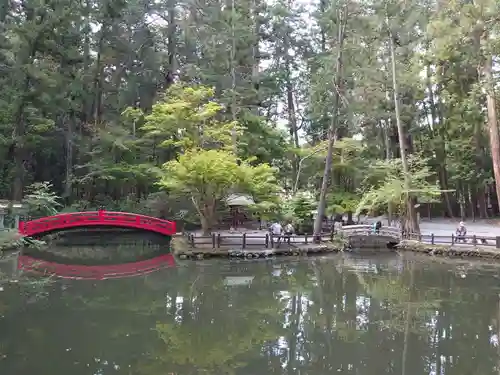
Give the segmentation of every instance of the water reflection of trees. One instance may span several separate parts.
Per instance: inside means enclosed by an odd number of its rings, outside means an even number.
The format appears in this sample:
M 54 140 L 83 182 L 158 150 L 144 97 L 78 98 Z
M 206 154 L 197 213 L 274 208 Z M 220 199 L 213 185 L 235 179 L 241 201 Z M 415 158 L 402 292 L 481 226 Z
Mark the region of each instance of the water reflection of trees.
M 46 300 L 2 305 L 17 311 L 1 323 L 0 349 L 10 357 L 0 361 L 0 373 L 52 373 L 57 375 L 72 371 L 75 375 L 100 372 L 106 374 L 105 366 L 113 366 L 113 373 L 153 375 L 162 374 L 310 374 L 326 375 L 336 371 L 345 374 L 487 374 L 497 373 L 498 350 L 493 344 L 499 328 L 499 291 L 494 286 L 492 275 L 470 270 L 466 277 L 446 266 L 429 267 L 404 260 L 396 267 L 338 257 L 337 261 L 317 260 L 281 263 L 194 265 L 150 275 L 145 278 L 99 282 L 61 282 L 49 287 Z M 253 276 L 250 285 L 226 286 L 223 279 L 229 276 Z

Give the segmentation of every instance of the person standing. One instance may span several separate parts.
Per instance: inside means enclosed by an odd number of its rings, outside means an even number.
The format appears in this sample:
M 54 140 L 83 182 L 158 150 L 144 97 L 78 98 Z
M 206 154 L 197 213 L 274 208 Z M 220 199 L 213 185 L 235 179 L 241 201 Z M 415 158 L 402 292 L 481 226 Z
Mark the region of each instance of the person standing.
M 292 235 L 294 231 L 293 225 L 290 222 L 286 224 L 284 230 L 284 234 L 288 244 L 290 244 L 290 240 Z
M 462 242 L 466 242 L 466 238 L 465 237 L 467 233 L 467 231 L 464 223 L 463 221 L 459 223 L 459 225 L 456 230 L 456 234 L 457 240 Z
M 278 246 L 279 246 L 283 229 L 281 224 L 277 221 L 271 225 L 270 229 L 273 241 L 274 243 L 275 239 Z

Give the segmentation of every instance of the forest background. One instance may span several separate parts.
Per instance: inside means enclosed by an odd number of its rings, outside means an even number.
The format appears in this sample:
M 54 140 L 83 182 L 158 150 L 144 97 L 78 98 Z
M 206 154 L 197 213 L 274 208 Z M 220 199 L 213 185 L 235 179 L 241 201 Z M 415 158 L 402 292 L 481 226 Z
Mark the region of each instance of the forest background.
M 67 210 L 114 209 L 172 218 L 198 218 L 208 231 L 228 213 L 223 200 L 230 192 L 253 195 L 260 216 L 287 215 L 308 206 L 322 213 L 345 213 L 351 216 L 364 210 L 405 217 L 409 230 L 418 231 L 417 210 L 421 215 L 482 218 L 497 215 L 500 192 L 500 148 L 495 90 L 498 85 L 497 57 L 500 53 L 500 7 L 497 1 L 366 0 L 223 0 L 4 0 L 0 5 L 0 198 L 20 201 L 27 196 L 61 196 Z

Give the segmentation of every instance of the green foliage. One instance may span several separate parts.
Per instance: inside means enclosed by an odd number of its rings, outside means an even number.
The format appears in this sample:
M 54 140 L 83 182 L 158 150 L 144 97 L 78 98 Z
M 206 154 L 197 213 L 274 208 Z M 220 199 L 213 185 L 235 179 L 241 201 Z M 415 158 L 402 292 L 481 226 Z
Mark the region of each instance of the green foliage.
M 145 122 L 141 128 L 145 133 L 146 137 L 160 137 L 164 139 L 160 146 L 167 147 L 172 146 L 183 151 L 194 148 L 232 148 L 232 134 L 240 135 L 243 129 L 235 122 L 226 122 L 220 121 L 220 113 L 223 107 L 214 100 L 214 90 L 203 86 L 190 87 L 176 84 L 170 87 L 163 99 L 152 107 L 152 112 L 145 117 Z
M 405 186 L 405 180 L 401 160 L 397 159 L 377 162 L 369 169 L 368 174 L 365 180 L 365 186 L 362 198 L 356 210 L 356 215 L 358 215 L 364 210 L 370 210 L 385 209 L 389 203 L 400 213 L 404 214 L 408 196 L 416 197 L 421 202 L 435 202 L 442 192 L 437 184 L 434 174 L 428 166 L 428 160 L 420 157 L 417 155 L 412 155 L 408 160 L 411 185 L 408 190 Z
M 327 195 L 327 214 L 339 214 L 350 213 L 355 212 L 358 206 L 360 201 L 360 197 L 354 193 L 342 192 L 343 191 L 337 192 L 333 191 Z
M 459 207 L 467 212 L 477 211 L 483 218 L 491 213 L 484 203 L 494 181 L 487 121 L 485 62 L 500 54 L 499 1 L 467 2 L 445 2 L 436 7 L 435 2 L 323 2 L 305 5 L 299 1 L 280 0 L 261 6 L 254 2 L 236 0 L 233 7 L 221 7 L 219 2 L 206 2 L 195 8 L 186 0 L 162 3 L 146 0 L 112 1 L 105 5 L 59 0 L 56 12 L 51 2 L 28 1 L 26 8 L 7 3 L 0 13 L 0 198 L 21 200 L 25 185 L 48 180 L 69 205 L 97 208 L 103 201 L 107 206 L 143 212 L 143 203 L 159 191 L 156 183 L 163 164 L 192 149 L 230 150 L 250 165 L 268 164 L 277 168 L 276 178 L 287 194 L 304 188 L 316 194 L 322 179 L 328 126 L 335 124 L 335 139 L 329 193 L 329 211 L 351 211 L 358 190 L 380 185 L 373 167 L 381 160 L 399 158 L 400 145 L 396 125 L 388 36 L 390 29 L 396 38 L 395 63 L 401 125 L 409 139 L 408 151 L 425 154 L 429 170 L 438 176 L 441 189 L 454 191 L 444 205 L 434 204 L 429 209 L 456 215 Z M 345 27 L 347 37 L 342 48 L 341 87 L 335 87 L 339 23 L 344 4 L 348 8 Z M 266 215 L 273 215 L 272 206 L 260 207 Z M 149 22 L 160 18 L 169 22 Z M 302 159 L 300 174 L 297 164 Z
M 55 215 L 62 206 L 60 202 L 60 198 L 53 190 L 52 184 L 48 182 L 36 182 L 26 188 L 27 193 L 23 202 L 27 206 L 29 216 L 48 216 Z
M 313 220 L 313 212 L 316 210 L 317 204 L 312 194 L 305 192 L 298 192 L 289 200 L 288 200 L 284 206 L 284 213 L 285 219 L 290 220 L 296 228 L 297 232 L 301 233 L 306 231 L 310 233 L 311 231 Z
M 255 201 L 255 210 L 269 211 L 279 202 L 279 189 L 274 175 L 276 171 L 266 163 L 254 166 L 245 161 L 241 162 L 232 152 L 223 150 L 203 150 L 193 149 L 181 154 L 178 159 L 167 162 L 164 166 L 164 172 L 159 184 L 172 194 L 179 196 L 188 196 L 199 215 L 205 232 L 209 231 L 214 223 L 216 210 L 232 192 L 250 194 Z

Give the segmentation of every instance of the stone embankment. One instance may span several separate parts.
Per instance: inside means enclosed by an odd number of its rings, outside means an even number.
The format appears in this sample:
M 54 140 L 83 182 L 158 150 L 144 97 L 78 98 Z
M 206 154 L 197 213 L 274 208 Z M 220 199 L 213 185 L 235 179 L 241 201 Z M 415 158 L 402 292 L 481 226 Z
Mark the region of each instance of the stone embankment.
M 321 254 L 342 252 L 345 246 L 341 243 L 331 242 L 325 242 L 318 244 L 298 244 L 290 247 L 286 243 L 282 243 L 279 247 L 271 248 L 263 248 L 259 247 L 242 249 L 238 249 L 236 246 L 232 248 L 214 248 L 210 246 L 200 246 L 192 247 L 187 238 L 183 236 L 175 236 L 172 240 L 171 245 L 171 249 L 174 255 L 180 259 L 190 259 L 223 258 L 229 258 L 233 257 L 240 258 L 267 258 L 277 256 L 294 256 L 317 255 Z
M 500 259 L 500 250 L 494 247 L 468 244 L 456 244 L 452 245 L 436 244 L 423 243 L 418 241 L 410 240 L 402 240 L 397 246 L 398 251 L 413 252 L 432 256 L 453 257 L 463 258 L 468 257 L 472 257 L 488 259 Z
M 15 250 L 23 246 L 24 246 L 24 242 L 17 230 L 0 230 L 0 253 L 12 250 Z

